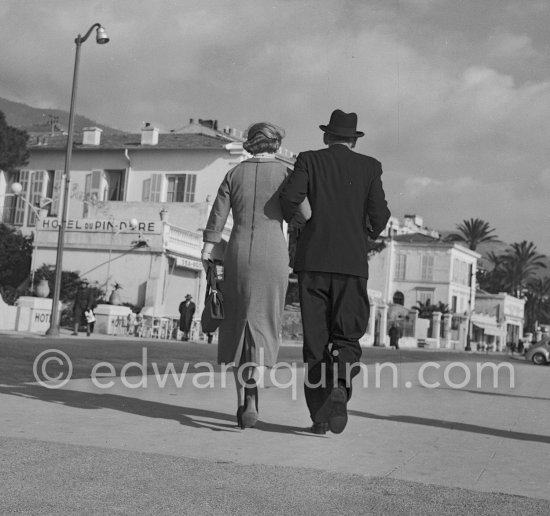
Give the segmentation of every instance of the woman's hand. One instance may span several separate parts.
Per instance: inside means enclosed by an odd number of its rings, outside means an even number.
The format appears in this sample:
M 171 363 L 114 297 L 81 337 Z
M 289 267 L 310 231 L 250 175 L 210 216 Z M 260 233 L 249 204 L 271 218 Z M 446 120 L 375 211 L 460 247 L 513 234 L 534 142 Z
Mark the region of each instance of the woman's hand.
M 203 267 L 206 273 L 208 270 L 209 263 L 211 260 L 211 256 L 213 247 L 213 243 L 205 242 L 203 248 L 201 252 L 201 261 L 203 265 Z

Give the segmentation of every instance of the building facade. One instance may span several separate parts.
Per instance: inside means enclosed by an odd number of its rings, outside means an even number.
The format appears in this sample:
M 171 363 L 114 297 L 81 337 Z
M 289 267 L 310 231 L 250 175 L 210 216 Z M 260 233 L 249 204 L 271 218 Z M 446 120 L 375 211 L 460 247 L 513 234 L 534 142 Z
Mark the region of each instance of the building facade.
M 496 348 L 501 350 L 508 346 L 517 346 L 519 342 L 523 337 L 524 327 L 524 316 L 525 300 L 517 298 L 506 293 L 493 294 L 482 291 L 476 292 L 476 312 L 491 316 L 496 322 L 494 330 Z
M 395 235 L 386 240 L 386 248 L 371 258 L 369 264 L 369 287 L 382 291 L 387 303 L 400 305 L 411 308 L 419 304 L 436 304 L 440 302 L 448 306 L 453 313 L 465 313 L 475 309 L 475 276 L 479 254 L 453 242 L 445 242 L 431 236 L 418 233 Z
M 475 276 L 479 254 L 453 242 L 446 242 L 439 239 L 435 233 L 425 229 L 421 232 L 415 232 L 410 223 L 400 226 L 394 223 L 386 228 L 385 249 L 370 258 L 369 265 L 369 287 L 381 291 L 383 299 L 389 308 L 390 317 L 384 322 L 387 330 L 396 317 L 400 318 L 400 324 L 411 329 L 408 337 L 415 338 L 414 346 L 420 343 L 430 346 L 464 349 L 466 345 L 468 321 L 475 309 Z M 441 304 L 446 313 L 436 312 L 430 322 L 417 318 L 415 307 Z
M 99 128 L 87 128 L 76 138 L 72 155 L 66 232 L 64 241 L 63 270 L 77 271 L 84 278 L 104 289 L 108 297 L 115 284 L 122 285 L 121 300 L 161 315 L 176 315 L 179 303 L 189 292 L 200 306 L 204 292 L 204 274 L 200 258 L 203 231 L 219 185 L 227 172 L 249 155 L 242 148 L 242 133 L 229 128 L 218 131 L 216 121 L 191 121 L 189 125 L 179 131 L 163 134 L 147 124 L 139 134 L 119 134 L 103 136 Z M 0 199 L 2 220 L 20 229 L 25 234 L 34 233 L 33 271 L 43 264 L 55 265 L 62 199 L 65 189 L 63 174 L 65 155 L 66 136 L 39 137 L 30 143 L 30 159 L 26 168 L 14 174 L 0 173 L 0 190 L 8 194 Z M 288 167 L 292 167 L 295 155 L 282 148 L 276 157 Z M 17 182 L 23 186 L 21 197 L 9 196 L 11 185 Z M 226 241 L 230 233 L 233 220 L 229 217 L 225 230 Z M 223 253 L 223 241 L 216 252 Z

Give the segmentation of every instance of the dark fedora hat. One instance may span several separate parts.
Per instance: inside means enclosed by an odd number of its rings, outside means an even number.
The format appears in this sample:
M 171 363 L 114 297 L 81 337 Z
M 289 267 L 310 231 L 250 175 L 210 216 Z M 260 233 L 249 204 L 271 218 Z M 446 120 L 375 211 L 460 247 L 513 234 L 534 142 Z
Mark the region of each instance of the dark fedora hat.
M 339 136 L 348 137 L 363 137 L 365 132 L 357 131 L 357 113 L 346 113 L 339 109 L 337 109 L 332 112 L 329 123 L 328 125 L 319 125 L 320 129 L 324 132 Z

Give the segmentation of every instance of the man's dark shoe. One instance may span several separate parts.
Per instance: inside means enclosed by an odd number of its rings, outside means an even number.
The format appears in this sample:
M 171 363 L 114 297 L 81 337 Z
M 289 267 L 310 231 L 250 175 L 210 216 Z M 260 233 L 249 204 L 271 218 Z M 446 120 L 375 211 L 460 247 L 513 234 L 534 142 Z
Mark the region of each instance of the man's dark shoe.
M 329 428 L 329 427 L 328 423 L 315 423 L 310 427 L 310 431 L 315 434 L 322 435 L 326 434 L 328 432 Z
M 346 426 L 348 418 L 347 409 L 348 394 L 347 389 L 343 386 L 339 386 L 334 388 L 329 396 L 331 404 L 331 409 L 328 424 L 330 431 L 336 434 L 342 433 Z

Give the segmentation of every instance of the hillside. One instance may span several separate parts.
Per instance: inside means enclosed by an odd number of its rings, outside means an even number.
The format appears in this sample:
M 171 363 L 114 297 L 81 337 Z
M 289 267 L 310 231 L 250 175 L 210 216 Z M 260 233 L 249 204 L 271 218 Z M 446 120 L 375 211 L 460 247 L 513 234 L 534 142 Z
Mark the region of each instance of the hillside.
M 67 130 L 69 114 L 68 111 L 57 109 L 49 109 L 35 108 L 22 103 L 14 102 L 0 97 L 0 109 L 5 115 L 7 123 L 11 126 L 23 129 L 30 133 L 37 132 L 50 132 L 51 128 L 50 122 L 57 117 L 55 126 L 57 132 Z M 83 128 L 93 126 L 99 127 L 107 134 L 111 134 L 122 133 L 122 131 L 106 126 L 81 115 L 75 114 L 75 131 L 80 132 Z

